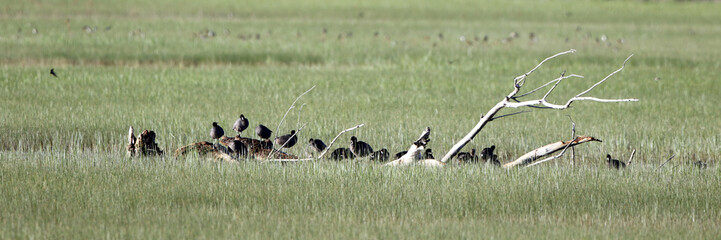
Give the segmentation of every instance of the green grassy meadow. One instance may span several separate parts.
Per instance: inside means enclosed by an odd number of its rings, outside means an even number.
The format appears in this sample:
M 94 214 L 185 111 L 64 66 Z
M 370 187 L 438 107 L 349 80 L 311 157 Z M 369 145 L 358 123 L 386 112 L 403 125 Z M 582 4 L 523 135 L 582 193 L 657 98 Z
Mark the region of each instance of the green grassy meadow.
M 713 2 L 633 1 L 360 1 L 356 3 L 317 0 L 258 2 L 220 0 L 202 1 L 27 1 L 6 3 L 0 11 L 0 167 L 0 239 L 131 238 L 166 239 L 271 238 L 484 238 L 633 238 L 714 239 L 721 235 L 721 199 L 719 125 L 715 121 L 721 105 L 719 79 L 721 48 L 721 4 Z M 481 165 L 447 166 L 439 170 L 420 167 L 390 168 L 365 161 L 332 162 L 321 161 L 296 164 L 218 163 L 196 158 L 131 159 L 124 157 L 128 126 L 156 131 L 161 148 L 169 152 L 190 142 L 209 141 L 210 124 L 216 120 L 228 133 L 240 113 L 248 117 L 252 127 L 263 124 L 275 130 L 294 98 L 315 85 L 289 113 L 279 132 L 286 133 L 306 123 L 299 139 L 320 138 L 328 143 L 339 131 L 362 123 L 366 126 L 345 135 L 339 146 L 347 146 L 350 135 L 393 153 L 406 149 L 427 125 L 433 129 L 430 146 L 438 159 L 476 124 L 478 118 L 512 90 L 512 79 L 534 67 L 543 58 L 573 48 L 578 52 L 552 60 L 527 79 L 526 91 L 557 77 L 563 70 L 586 78 L 565 80 L 548 99 L 560 104 L 621 66 L 624 59 L 634 54 L 624 70 L 587 95 L 605 98 L 639 98 L 635 103 L 575 102 L 572 108 L 561 111 L 540 109 L 491 122 L 464 150 L 496 145 L 500 160 L 506 162 L 544 144 L 570 138 L 570 115 L 576 123 L 577 134 L 594 136 L 604 141 L 576 147 L 576 166 L 566 157 L 532 168 L 508 170 Z M 626 160 L 633 149 L 638 150 L 633 165 L 622 172 L 605 168 L 605 154 Z M 700 171 L 689 162 L 706 161 L 710 168 Z M 304 157 L 303 143 L 288 152 Z M 673 154 L 677 156 L 662 169 L 657 167 Z M 53 67 L 60 78 L 48 74 Z

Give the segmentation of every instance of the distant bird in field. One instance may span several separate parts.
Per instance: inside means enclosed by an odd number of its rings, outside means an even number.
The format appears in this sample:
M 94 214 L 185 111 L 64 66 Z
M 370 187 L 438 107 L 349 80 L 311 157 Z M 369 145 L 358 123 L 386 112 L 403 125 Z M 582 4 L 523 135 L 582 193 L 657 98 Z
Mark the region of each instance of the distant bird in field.
M 246 119 L 242 113 L 239 118 L 239 119 L 236 120 L 232 128 L 234 130 L 239 133 L 237 134 L 240 135 L 241 135 L 244 130 L 249 126 L 249 122 L 247 118 Z
M 616 159 L 611 159 L 613 158 L 609 155 L 611 154 L 607 154 L 606 161 L 607 159 L 607 165 L 609 168 L 620 169 L 627 167 L 625 163 L 621 161 Z
M 52 69 L 51 67 L 50 73 L 52 76 L 57 77 L 58 77 L 55 72 L 53 67 Z
M 707 163 L 706 163 L 702 161 L 695 161 L 697 162 L 693 162 L 693 165 L 699 168 L 700 169 L 706 169 L 707 167 Z
M 330 158 L 331 159 L 336 160 L 351 159 L 353 158 L 353 154 L 350 149 L 346 148 L 337 148 L 331 153 Z
M 286 148 L 290 148 L 294 146 L 297 142 L 296 130 L 292 130 L 290 134 L 285 135 L 278 137 L 275 138 L 275 144 L 281 147 Z
M 476 154 L 476 150 L 474 147 L 470 153 L 468 152 L 462 152 L 457 154 L 456 157 L 459 162 L 466 163 L 472 162 L 474 163 L 478 162 L 478 157 Z
M 213 122 L 212 125 L 213 126 L 210 131 L 210 135 L 213 140 L 217 140 L 221 138 L 224 134 L 224 130 L 216 123 L 218 122 Z
M 369 159 L 373 161 L 381 161 L 381 162 L 389 160 L 389 153 L 387 149 L 384 148 L 380 150 L 372 153 Z
M 308 146 L 309 146 L 313 149 L 319 153 L 323 152 L 327 147 L 327 145 L 322 141 L 323 140 L 310 138 L 308 142 Z
M 262 125 L 258 125 L 255 130 L 256 134 L 262 139 L 266 139 L 267 140 L 271 137 L 272 131 L 265 126 L 261 124 Z
M 358 157 L 365 157 L 373 153 L 374 152 L 371 146 L 368 144 L 362 141 L 358 141 L 356 137 L 357 136 L 352 136 L 351 139 L 351 143 L 349 148 L 353 154 L 354 155 Z
M 428 148 L 429 149 L 426 149 L 423 155 L 423 159 L 435 159 L 434 155 L 433 157 L 432 149 Z

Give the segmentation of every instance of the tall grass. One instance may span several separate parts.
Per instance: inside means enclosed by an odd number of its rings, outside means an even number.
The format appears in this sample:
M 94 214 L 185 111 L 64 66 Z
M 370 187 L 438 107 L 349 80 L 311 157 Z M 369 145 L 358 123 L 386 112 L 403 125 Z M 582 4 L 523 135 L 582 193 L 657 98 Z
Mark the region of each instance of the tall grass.
M 0 11 L 0 166 L 0 238 L 528 238 L 715 238 L 719 233 L 718 124 L 712 124 L 718 112 L 720 87 L 714 73 L 720 66 L 718 3 L 560 1 L 544 2 L 510 1 L 487 2 L 467 1 L 387 1 L 333 2 L 309 0 L 268 3 L 215 0 L 199 2 L 151 1 L 27 1 L 9 5 Z M 618 68 L 627 56 L 634 54 L 626 69 L 589 94 L 606 98 L 639 98 L 641 102 L 612 104 L 580 102 L 565 111 L 539 110 L 491 122 L 464 151 L 496 144 L 501 161 L 507 161 L 541 145 L 569 138 L 570 115 L 577 124 L 577 133 L 601 138 L 603 142 L 578 146 L 576 167 L 566 157 L 534 168 L 509 171 L 482 166 L 389 169 L 367 162 L 316 162 L 291 165 L 207 163 L 201 159 L 124 159 L 127 127 L 155 130 L 162 148 L 169 152 L 182 145 L 209 139 L 210 124 L 216 120 L 228 131 L 240 113 L 250 118 L 251 127 L 261 123 L 274 129 L 295 97 L 312 86 L 317 87 L 301 99 L 302 113 L 294 109 L 280 128 L 280 135 L 307 123 L 299 138 L 331 139 L 338 131 L 364 122 L 366 126 L 350 133 L 378 148 L 401 151 L 428 125 L 433 129 L 430 146 L 439 157 L 475 125 L 479 116 L 512 90 L 511 81 L 549 55 L 572 48 L 579 52 L 551 61 L 528 79 L 527 87 L 538 86 L 566 71 L 586 77 L 565 81 L 548 100 L 561 103 Z M 633 148 L 638 150 L 635 162 L 627 171 L 609 171 L 603 166 L 605 153 L 625 160 Z M 704 160 L 712 167 L 701 172 L 688 163 Z M 678 157 L 658 171 L 656 167 L 672 153 Z M 289 151 L 304 156 L 303 145 Z M 97 27 L 97 32 L 86 33 L 82 26 Z M 520 32 L 520 38 L 507 39 L 512 32 Z M 49 76 L 52 67 L 60 77 Z

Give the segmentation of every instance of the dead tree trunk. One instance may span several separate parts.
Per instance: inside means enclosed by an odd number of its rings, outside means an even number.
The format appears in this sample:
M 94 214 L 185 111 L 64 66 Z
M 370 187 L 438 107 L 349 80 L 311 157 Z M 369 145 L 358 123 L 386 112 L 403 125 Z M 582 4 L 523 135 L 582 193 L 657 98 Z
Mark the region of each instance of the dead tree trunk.
M 495 117 L 502 109 L 507 108 L 533 107 L 538 108 L 555 109 L 559 110 L 568 108 L 574 101 L 585 101 L 583 100 L 602 102 L 634 102 L 639 99 L 602 99 L 594 97 L 585 97 L 583 96 L 608 79 L 612 76 L 624 69 L 626 63 L 631 56 L 626 59 L 621 67 L 593 85 L 591 87 L 569 99 L 565 104 L 561 105 L 548 102 L 547 98 L 560 83 L 562 80 L 573 77 L 583 78 L 582 76 L 573 74 L 566 76 L 564 71 L 560 77 L 550 81 L 539 87 L 526 93 L 520 94 L 519 93 L 525 82 L 527 77 L 540 67 L 544 63 L 559 56 L 576 52 L 572 49 L 567 51 L 556 54 L 545 59 L 528 72 L 520 76 L 516 77 L 513 81 L 513 89 L 509 94 L 486 113 L 468 134 L 464 137 L 451 148 L 442 159 L 441 162 L 446 163 L 451 159 L 469 142 L 491 121 L 503 117 L 514 114 L 509 114 Z M 520 99 L 548 86 L 553 84 L 543 97 L 539 99 L 522 101 Z

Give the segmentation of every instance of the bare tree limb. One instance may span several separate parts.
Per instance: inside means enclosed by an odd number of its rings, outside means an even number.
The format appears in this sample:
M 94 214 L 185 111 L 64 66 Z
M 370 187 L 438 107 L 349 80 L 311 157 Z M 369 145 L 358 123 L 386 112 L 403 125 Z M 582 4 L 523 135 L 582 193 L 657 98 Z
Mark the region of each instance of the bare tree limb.
M 560 77 L 550 81 L 540 87 L 523 94 L 519 95 L 518 94 L 525 83 L 527 77 L 539 68 L 546 62 L 559 56 L 576 52 L 572 49 L 567 51 L 556 54 L 545 59 L 528 72 L 513 79 L 514 88 L 507 96 L 488 111 L 471 130 L 471 131 L 454 145 L 444 156 L 441 161 L 445 163 L 451 159 L 484 128 L 487 123 L 495 119 L 494 116 L 501 110 L 508 107 L 513 108 L 527 107 L 556 109 L 559 110 L 569 108 L 572 103 L 576 101 L 616 102 L 634 102 L 639 99 L 605 99 L 583 96 L 608 79 L 624 69 L 627 62 L 632 55 L 624 61 L 622 66 L 584 91 L 571 98 L 564 104 L 554 104 L 547 101 L 547 98 L 564 79 L 574 77 L 582 78 L 582 76 L 573 74 L 565 76 L 565 71 Z M 527 96 L 538 91 L 552 84 L 552 86 L 541 99 L 522 101 L 516 99 Z
M 631 164 L 636 152 L 636 149 L 633 149 L 628 161 L 627 165 L 630 165 Z
M 507 163 L 502 166 L 505 168 L 509 168 L 522 165 L 526 165 L 533 164 L 536 160 L 551 154 L 560 150 L 580 144 L 593 141 L 597 141 L 601 142 L 601 140 L 588 136 L 579 136 L 572 140 L 567 142 L 560 141 L 543 146 L 527 153 L 515 160 Z M 554 159 L 563 155 L 564 154 L 559 154 L 559 156 L 539 161 L 543 162 Z
M 505 117 L 511 116 L 519 114 L 531 112 L 529 111 L 520 111 L 518 112 L 512 113 L 503 115 L 496 117 L 490 119 L 489 121 L 491 121 Z
M 284 121 L 290 110 L 294 108 L 297 101 L 303 96 L 315 88 L 315 85 L 297 97 L 285 113 L 283 117 L 279 123 L 277 127 L 275 133 L 274 131 L 274 135 L 276 138 L 280 127 Z
M 347 129 L 346 129 L 338 133 L 336 137 L 328 144 L 326 148 L 316 159 L 322 159 L 322 158 L 329 150 L 339 137 L 346 132 L 351 131 L 364 126 L 366 124 L 361 124 Z
M 568 141 L 568 144 L 566 144 L 562 151 L 557 155 L 538 161 L 536 161 L 526 166 L 526 167 L 530 167 L 544 162 L 559 158 L 559 157 L 563 156 L 568 148 L 572 145 L 573 141 Z

